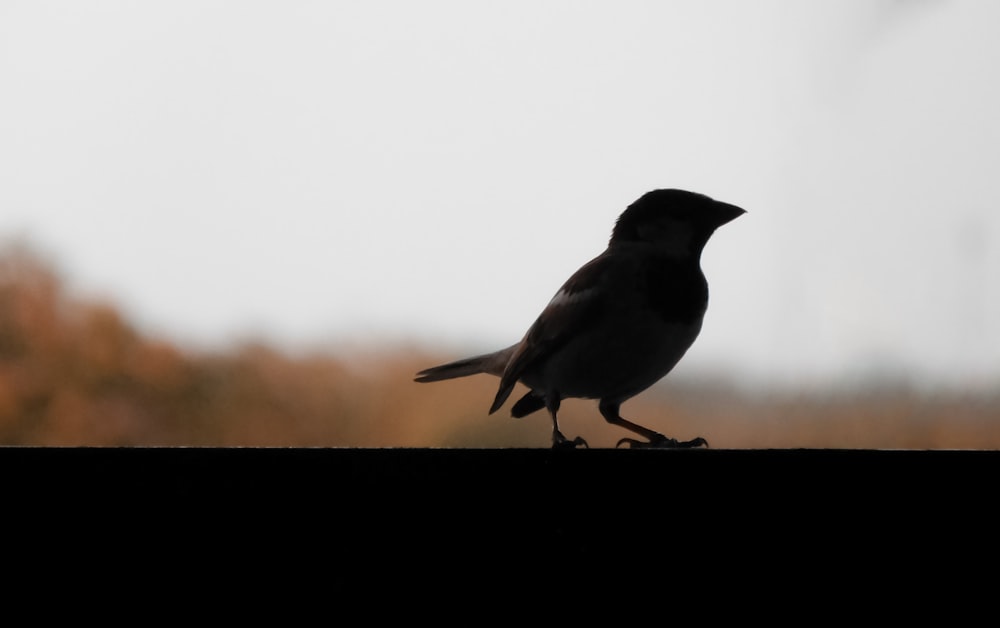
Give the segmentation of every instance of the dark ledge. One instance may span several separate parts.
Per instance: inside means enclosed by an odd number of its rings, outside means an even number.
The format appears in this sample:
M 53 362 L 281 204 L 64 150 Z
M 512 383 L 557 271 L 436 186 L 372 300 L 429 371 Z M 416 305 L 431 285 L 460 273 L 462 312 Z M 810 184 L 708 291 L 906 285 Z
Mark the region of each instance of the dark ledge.
M 86 520 L 114 530 L 164 528 L 226 543 L 249 534 L 263 542 L 326 544 L 340 552 L 382 551 L 435 552 L 447 546 L 545 554 L 566 546 L 614 552 L 658 544 L 693 550 L 704 545 L 731 551 L 763 550 L 761 543 L 834 543 L 850 537 L 891 544 L 920 536 L 923 544 L 950 529 L 949 542 L 960 544 L 980 529 L 994 533 L 995 483 L 1000 475 L 1000 451 L 725 450 L 649 451 L 610 450 L 552 451 L 548 450 L 196 448 L 0 448 L 0 473 L 5 481 L 3 501 L 8 517 L 30 527 L 39 520 L 73 527 Z
M 618 451 L 210 448 L 0 448 L 0 529 L 4 530 L 6 572 L 32 591 L 95 590 L 94 604 L 115 604 L 138 591 L 153 597 L 155 610 L 214 599 L 233 608 L 321 606 L 335 617 L 346 608 L 440 615 L 445 607 L 475 621 L 513 609 L 525 618 L 548 602 L 563 615 L 574 608 L 591 614 L 603 601 L 627 612 L 655 610 L 670 613 L 768 612 L 768 616 L 853 611 L 867 617 L 874 599 L 896 612 L 910 604 L 923 611 L 925 598 L 940 597 L 939 585 L 974 583 L 988 605 L 989 568 L 998 558 L 995 482 L 1000 475 L 1000 452 L 799 450 Z
M 246 500 L 255 503 L 336 500 L 343 504 L 353 500 L 380 499 L 479 502 L 514 505 L 534 498 L 554 503 L 642 501 L 697 504 L 717 496 L 741 500 L 779 496 L 804 502 L 880 496 L 888 499 L 918 494 L 924 501 L 949 500 L 992 483 L 1000 469 L 999 451 L 823 450 L 655 450 L 441 449 L 228 448 L 60 448 L 0 447 L 0 472 L 6 480 L 6 490 L 25 496 L 51 495 L 71 499 L 127 499 L 136 502 L 174 503 L 178 506 L 199 500 L 236 505 Z

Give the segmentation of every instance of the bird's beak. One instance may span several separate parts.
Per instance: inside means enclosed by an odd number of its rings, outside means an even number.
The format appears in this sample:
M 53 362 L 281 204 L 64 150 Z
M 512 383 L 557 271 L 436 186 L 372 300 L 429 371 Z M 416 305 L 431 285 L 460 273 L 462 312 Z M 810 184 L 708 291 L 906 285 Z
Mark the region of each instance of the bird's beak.
M 746 213 L 746 211 L 739 207 L 722 202 L 716 201 L 715 203 L 715 207 L 717 218 L 717 225 L 720 226 L 725 224 Z

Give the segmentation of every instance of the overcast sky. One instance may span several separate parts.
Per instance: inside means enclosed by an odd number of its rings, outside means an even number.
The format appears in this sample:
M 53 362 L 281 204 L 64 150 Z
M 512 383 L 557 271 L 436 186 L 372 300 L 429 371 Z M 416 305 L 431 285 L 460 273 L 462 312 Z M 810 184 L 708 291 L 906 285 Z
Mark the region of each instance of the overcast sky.
M 987 0 L 490 2 L 0 1 L 0 237 L 26 239 L 51 257 L 79 293 L 113 299 L 144 329 L 188 343 L 216 346 L 257 335 L 294 348 L 318 343 L 412 341 L 457 352 L 498 348 L 517 341 L 568 275 L 603 249 L 616 216 L 642 192 L 663 187 L 689 188 L 744 207 L 750 213 L 717 232 L 702 258 L 713 296 L 701 336 L 679 369 L 691 373 L 721 369 L 746 382 L 844 381 L 899 369 L 932 382 L 989 386 L 1000 381 L 1000 40 L 1000 3 Z

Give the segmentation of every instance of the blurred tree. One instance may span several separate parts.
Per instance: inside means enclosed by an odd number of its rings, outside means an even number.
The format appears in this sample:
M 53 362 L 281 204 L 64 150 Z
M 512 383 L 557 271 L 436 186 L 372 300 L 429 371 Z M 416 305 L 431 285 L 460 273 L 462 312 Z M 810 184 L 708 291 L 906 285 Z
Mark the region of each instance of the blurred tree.
M 516 422 L 502 413 L 486 416 L 487 406 L 495 391 L 496 379 L 485 376 L 429 388 L 412 383 L 413 374 L 421 368 L 445 361 L 452 356 L 431 356 L 402 348 L 395 352 L 321 353 L 292 357 L 260 342 L 249 342 L 220 353 L 197 353 L 140 333 L 111 304 L 70 299 L 55 270 L 23 243 L 0 246 L 0 445 L 119 446 L 123 445 L 415 447 L 430 446 L 547 446 L 548 420 L 540 413 Z M 691 382 L 675 376 L 629 403 L 624 410 L 632 416 L 652 417 L 664 431 L 686 437 L 704 435 L 714 447 L 1000 448 L 1000 393 L 923 393 L 903 385 L 857 387 L 853 390 L 748 394 L 718 381 Z M 602 420 L 591 402 L 570 399 L 564 406 L 564 425 L 594 443 L 613 444 L 622 434 Z

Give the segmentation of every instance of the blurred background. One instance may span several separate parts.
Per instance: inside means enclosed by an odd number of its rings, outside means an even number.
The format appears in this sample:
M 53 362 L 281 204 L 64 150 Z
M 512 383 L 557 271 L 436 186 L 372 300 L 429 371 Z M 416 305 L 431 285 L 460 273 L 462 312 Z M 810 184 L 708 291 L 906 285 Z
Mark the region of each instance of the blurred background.
M 1000 448 L 1000 157 L 999 4 L 988 0 L 732 0 L 649 2 L 255 2 L 178 0 L 160 3 L 9 0 L 0 4 L 0 445 L 549 446 L 549 423 L 543 412 L 521 420 L 486 413 L 498 382 L 487 376 L 429 385 L 411 383 L 416 370 L 455 358 L 516 342 L 566 278 L 604 248 L 616 216 L 649 189 L 680 186 L 739 205 L 749 213 L 716 233 L 702 257 L 713 295 L 701 337 L 670 377 L 622 407 L 624 415 L 678 438 L 706 437 L 714 447 Z M 626 434 L 605 425 L 591 401 L 565 402 L 564 432 L 607 447 Z

